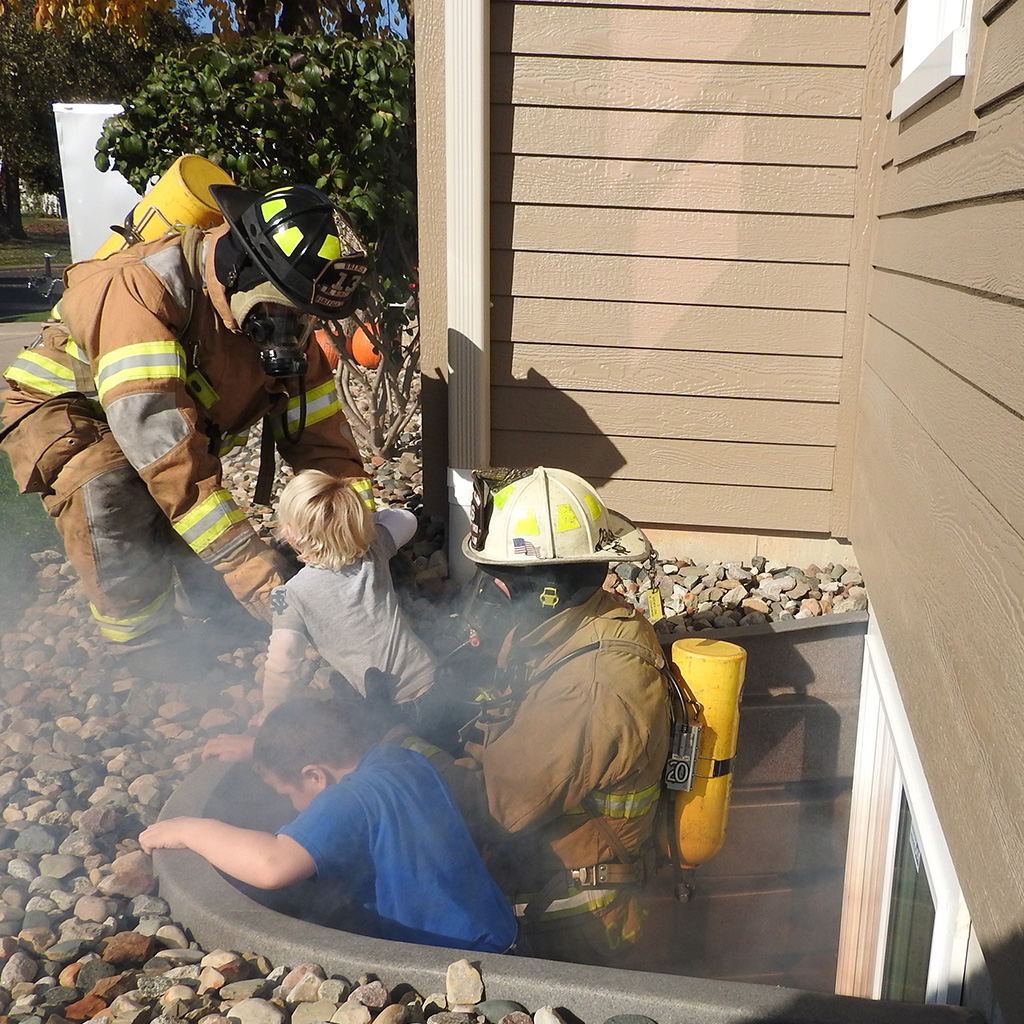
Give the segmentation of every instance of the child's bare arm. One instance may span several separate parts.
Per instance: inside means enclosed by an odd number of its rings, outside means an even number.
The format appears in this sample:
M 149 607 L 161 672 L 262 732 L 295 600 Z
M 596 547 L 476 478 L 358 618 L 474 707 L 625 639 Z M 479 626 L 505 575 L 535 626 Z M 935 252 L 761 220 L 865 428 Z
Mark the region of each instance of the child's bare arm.
M 213 819 L 189 817 L 178 817 L 159 821 L 142 832 L 138 840 L 144 851 L 150 853 L 156 849 L 189 849 L 203 857 L 215 867 L 240 880 L 261 889 L 275 889 L 312 876 L 316 869 L 312 857 L 302 846 L 287 836 L 240 828 Z
M 264 708 L 263 715 L 287 700 L 299 696 L 298 670 L 306 650 L 307 642 L 305 635 L 295 629 L 277 628 L 272 631 L 268 647 L 267 659 L 265 664 L 262 692 Z

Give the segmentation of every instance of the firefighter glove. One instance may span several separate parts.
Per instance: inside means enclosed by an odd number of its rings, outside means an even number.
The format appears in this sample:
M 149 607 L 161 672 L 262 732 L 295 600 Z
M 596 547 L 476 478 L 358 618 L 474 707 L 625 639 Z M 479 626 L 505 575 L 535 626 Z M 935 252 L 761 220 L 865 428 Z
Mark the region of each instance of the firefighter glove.
M 243 607 L 254 617 L 270 623 L 272 619 L 271 592 L 293 574 L 293 569 L 284 556 L 265 544 L 260 551 L 248 554 L 246 558 L 217 566 L 231 592 Z

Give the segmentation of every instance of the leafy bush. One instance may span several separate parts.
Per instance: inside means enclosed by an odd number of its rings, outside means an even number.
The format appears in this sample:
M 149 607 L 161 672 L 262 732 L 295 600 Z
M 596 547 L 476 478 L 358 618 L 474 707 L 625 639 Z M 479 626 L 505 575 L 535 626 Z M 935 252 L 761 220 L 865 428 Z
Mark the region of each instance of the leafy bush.
M 113 166 L 141 192 L 183 153 L 199 153 L 226 169 L 239 185 L 263 191 L 285 183 L 310 183 L 324 190 L 346 212 L 374 252 L 379 304 L 390 312 L 389 336 L 408 319 L 402 311 L 414 291 L 416 254 L 413 57 L 411 44 L 403 40 L 357 39 L 349 35 L 294 37 L 275 32 L 250 35 L 228 45 L 212 37 L 182 55 L 160 55 L 139 93 L 125 101 L 125 113 L 109 120 L 98 144 L 97 165 L 103 171 Z
M 101 171 L 114 167 L 141 192 L 181 154 L 198 153 L 225 168 L 238 184 L 263 192 L 281 184 L 308 183 L 321 188 L 346 212 L 373 253 L 376 274 L 360 296 L 360 320 L 374 323 L 383 348 L 380 375 L 389 377 L 388 387 L 372 387 L 370 410 L 354 408 L 343 389 L 342 396 L 350 420 L 363 419 L 370 449 L 385 456 L 393 443 L 395 415 L 404 420 L 413 400 L 410 368 L 417 368 L 416 220 L 413 52 L 408 40 L 340 36 L 292 36 L 264 31 L 229 43 L 211 37 L 181 55 L 158 55 L 152 73 L 136 95 L 124 101 L 125 113 L 107 120 L 95 160 Z

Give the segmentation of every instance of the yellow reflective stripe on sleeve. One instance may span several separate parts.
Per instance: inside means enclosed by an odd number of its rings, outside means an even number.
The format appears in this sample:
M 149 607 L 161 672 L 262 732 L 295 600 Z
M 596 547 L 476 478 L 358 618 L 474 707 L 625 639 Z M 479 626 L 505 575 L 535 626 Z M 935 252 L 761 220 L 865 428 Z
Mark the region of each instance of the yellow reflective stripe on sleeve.
M 416 736 L 410 736 L 403 739 L 399 745 L 419 753 L 428 759 L 442 752 L 439 748 Z
M 235 504 L 228 491 L 224 489 L 217 489 L 173 524 L 175 529 L 196 553 L 200 553 L 211 545 L 233 525 L 245 519 L 244 514 Z
M 619 895 L 620 890 L 580 890 L 575 887 L 565 889 L 567 896 L 553 900 L 543 914 L 543 919 L 556 919 L 574 916 L 599 910 L 613 902 Z M 523 917 L 527 907 L 536 894 L 530 893 L 517 893 L 515 897 L 517 901 L 514 905 L 514 912 L 517 917 Z
M 659 782 L 641 791 L 613 794 L 595 790 L 591 794 L 595 804 L 602 816 L 612 818 L 629 819 L 642 816 L 653 807 L 661 793 L 661 783 Z M 587 813 L 582 806 L 578 806 L 564 813 L 579 815 Z
M 227 454 L 238 447 L 244 446 L 248 440 L 248 432 L 245 433 L 221 437 L 219 448 L 217 452 L 218 456 L 222 456 Z
M 325 382 L 308 392 L 306 396 L 306 413 L 305 422 L 307 426 L 322 421 L 342 410 L 333 379 Z M 272 418 L 275 440 L 282 440 L 285 435 L 284 424 L 286 420 L 289 427 L 297 426 L 301 417 L 301 398 L 297 396 L 289 399 L 285 412 Z
M 173 589 L 168 589 L 136 614 L 122 618 L 102 615 L 94 606 L 90 604 L 91 613 L 99 625 L 101 634 L 107 639 L 116 642 L 125 642 L 136 639 L 173 618 L 174 613 L 173 596 Z
M 8 380 L 52 396 L 63 394 L 75 390 L 74 374 L 71 369 L 38 351 L 29 349 L 22 352 L 7 369 L 3 374 Z
M 367 479 L 357 479 L 352 481 L 350 485 L 360 498 L 364 504 L 371 512 L 376 510 L 376 502 L 373 493 L 371 481 Z
M 130 381 L 175 379 L 185 381 L 185 353 L 177 341 L 171 339 L 129 345 L 100 358 L 96 376 L 97 386 L 101 402 L 113 387 Z

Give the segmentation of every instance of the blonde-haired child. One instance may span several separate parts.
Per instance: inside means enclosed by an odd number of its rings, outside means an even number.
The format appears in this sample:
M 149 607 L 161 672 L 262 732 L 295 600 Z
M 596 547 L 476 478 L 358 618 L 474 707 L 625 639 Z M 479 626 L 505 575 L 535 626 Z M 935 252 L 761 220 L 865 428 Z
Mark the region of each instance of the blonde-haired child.
M 349 482 L 317 470 L 302 471 L 283 488 L 278 509 L 279 531 L 305 565 L 298 573 L 271 594 L 273 619 L 263 684 L 263 715 L 302 692 L 299 670 L 308 644 L 359 693 L 365 696 L 364 680 L 367 670 L 379 670 L 389 682 L 391 702 L 402 705 L 424 694 L 433 684 L 435 660 L 427 645 L 415 634 L 402 611 L 392 581 L 389 562 L 399 548 L 414 537 L 417 519 L 409 510 L 388 508 L 371 514 Z M 221 735 L 208 742 L 202 756 L 236 761 L 251 756 L 252 736 Z

